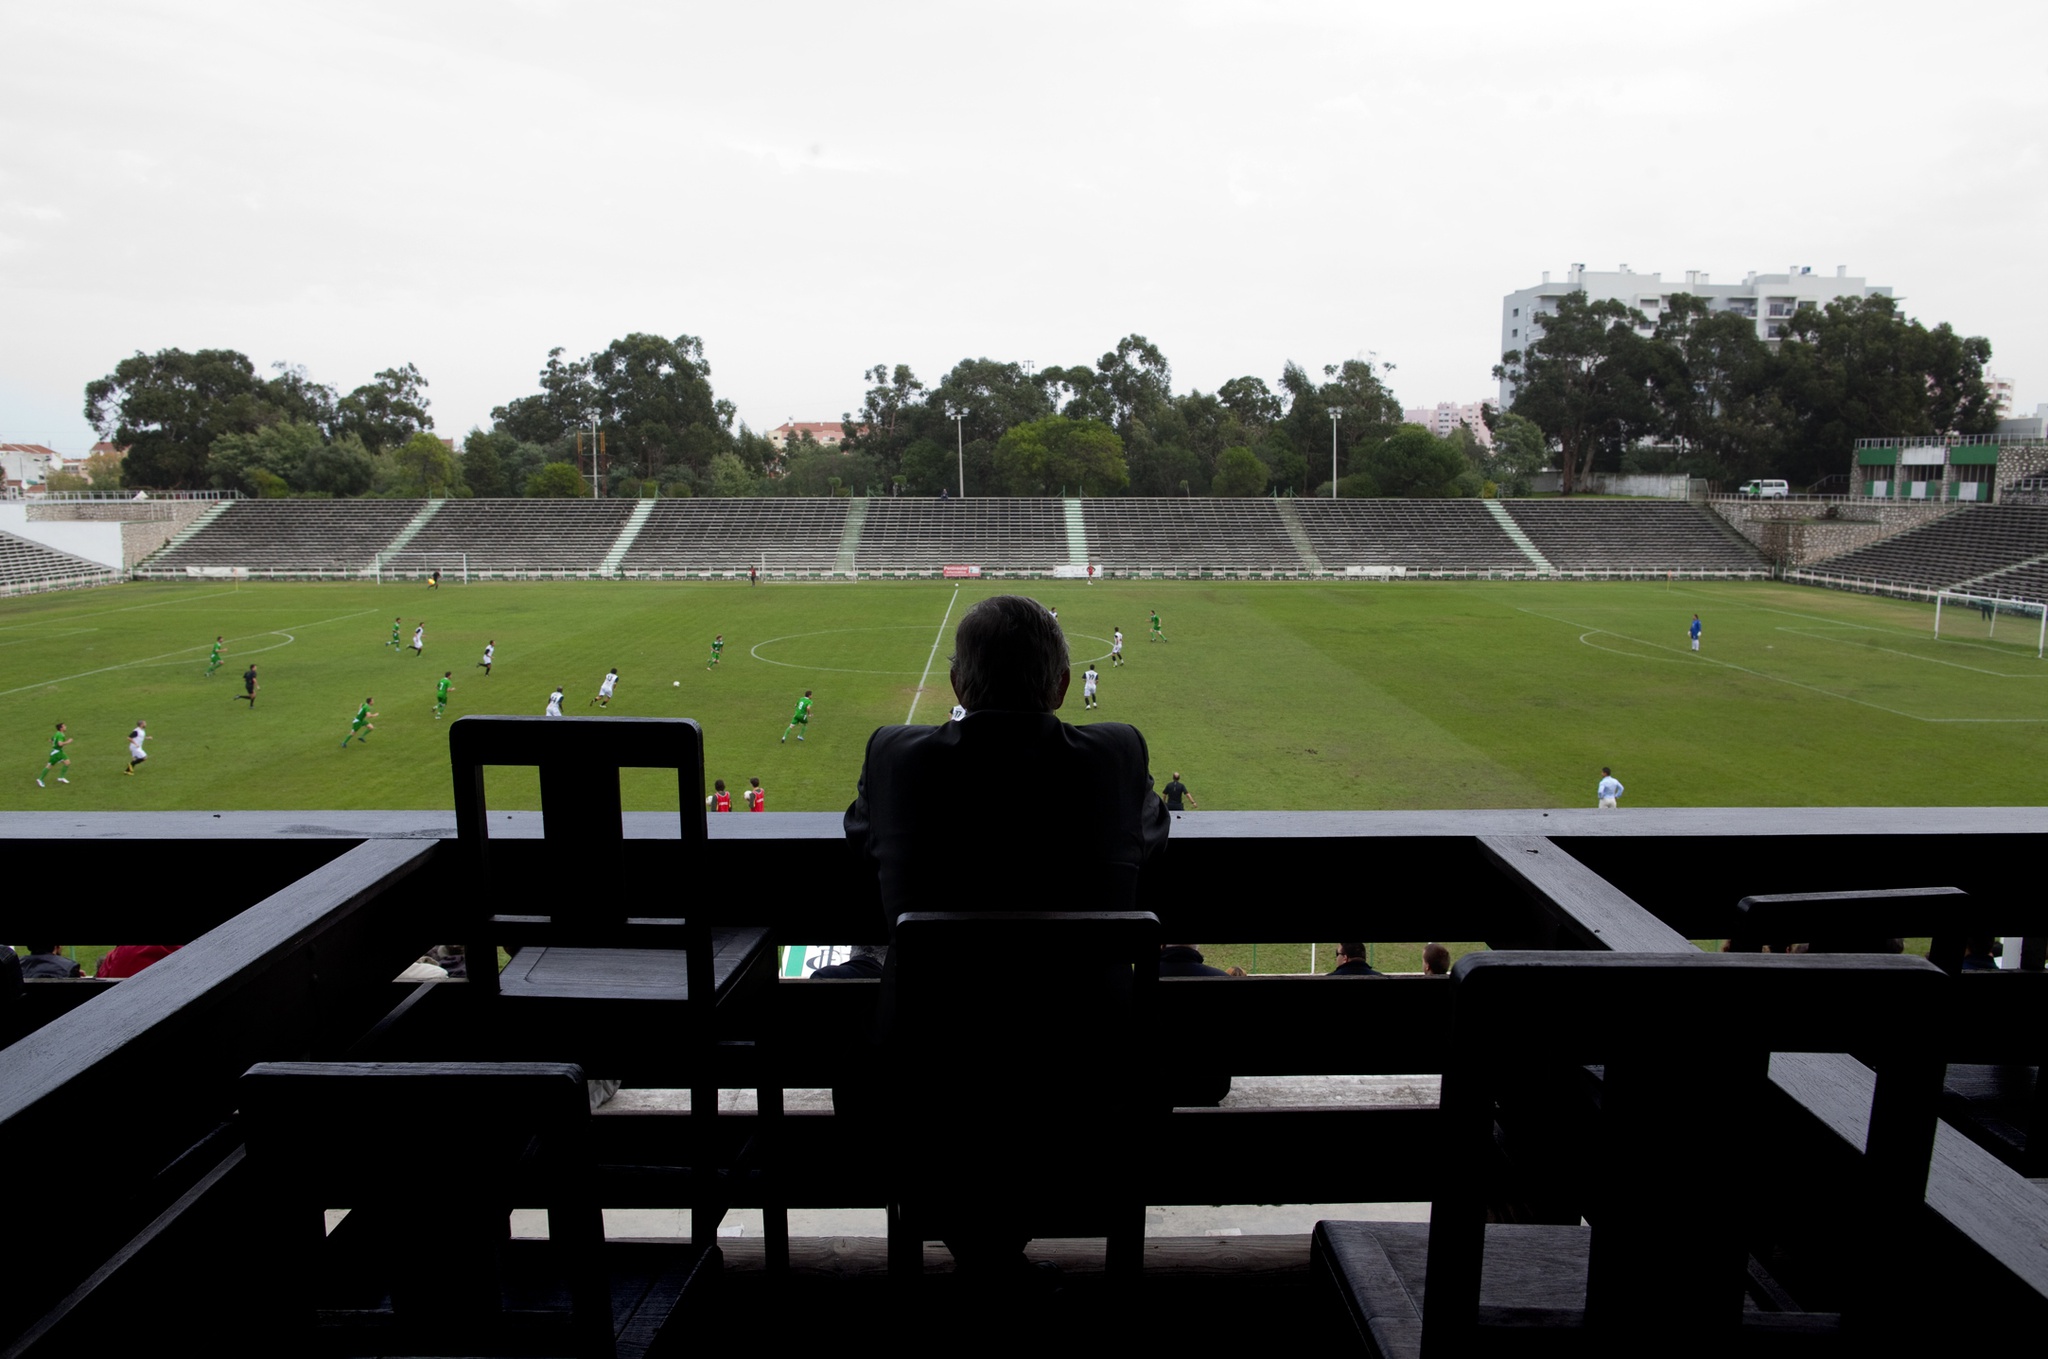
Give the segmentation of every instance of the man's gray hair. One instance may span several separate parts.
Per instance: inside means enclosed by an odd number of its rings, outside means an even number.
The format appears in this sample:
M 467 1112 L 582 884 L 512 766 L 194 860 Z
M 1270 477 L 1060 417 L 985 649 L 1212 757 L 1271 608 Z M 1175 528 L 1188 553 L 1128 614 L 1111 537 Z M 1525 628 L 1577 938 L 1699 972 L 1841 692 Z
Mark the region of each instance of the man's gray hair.
M 971 713 L 988 709 L 1051 712 L 1061 693 L 1061 681 L 1070 669 L 1070 658 L 1063 632 L 1042 604 L 1028 597 L 1004 595 L 987 598 L 970 608 L 957 627 L 951 677 L 960 701 Z

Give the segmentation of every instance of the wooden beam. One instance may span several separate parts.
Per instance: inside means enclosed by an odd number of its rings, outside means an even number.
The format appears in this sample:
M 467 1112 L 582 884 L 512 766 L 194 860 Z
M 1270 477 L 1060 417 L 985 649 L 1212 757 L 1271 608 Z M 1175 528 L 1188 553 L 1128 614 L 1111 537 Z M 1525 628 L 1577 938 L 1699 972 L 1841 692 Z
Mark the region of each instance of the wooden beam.
M 1487 836 L 1480 839 L 1483 854 L 1500 872 L 1519 885 L 1524 894 L 1573 946 L 1622 952 L 1651 952 L 1691 950 L 1692 944 L 1642 906 L 1552 842 L 1544 838 Z

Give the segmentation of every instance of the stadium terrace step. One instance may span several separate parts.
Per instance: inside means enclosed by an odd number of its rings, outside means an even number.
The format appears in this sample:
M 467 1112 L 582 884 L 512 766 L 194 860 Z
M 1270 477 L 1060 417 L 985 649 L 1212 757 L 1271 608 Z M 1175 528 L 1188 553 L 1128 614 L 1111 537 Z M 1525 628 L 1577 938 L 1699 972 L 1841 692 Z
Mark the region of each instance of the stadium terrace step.
M 1511 539 L 1540 570 L 1547 572 L 1553 569 L 1550 563 L 1512 518 L 1497 499 L 1488 499 L 1483 502 L 1489 512 Z
M 1326 572 L 1358 571 L 1382 575 L 1400 571 L 1503 571 L 1526 573 L 1532 569 L 1529 558 L 1478 500 L 1343 499 L 1325 500 L 1298 499 L 1289 503 Z
M 1301 555 L 1282 522 L 1276 503 L 1268 499 L 1177 498 L 1096 499 L 1074 502 L 1083 512 L 1089 550 L 1115 572 L 1237 570 L 1296 572 L 1301 569 Z
M 766 573 L 821 573 L 835 569 L 852 501 L 842 499 L 750 498 L 710 499 L 687 498 L 658 500 L 622 564 L 627 577 L 722 572 L 743 574 L 751 567 Z
M 229 500 L 220 500 L 172 536 L 157 553 L 153 553 L 136 564 L 140 566 L 153 563 L 154 559 L 175 550 L 197 534 L 203 531 L 236 502 Z
M 372 571 L 379 556 L 428 503 L 421 499 L 363 500 L 242 500 L 226 503 L 218 514 L 202 518 L 187 537 L 149 559 L 136 573 L 146 575 L 182 575 L 189 569 L 239 569 L 257 573 L 359 577 Z
M 442 500 L 429 500 L 388 545 L 379 553 L 380 560 L 391 557 L 404 550 L 411 541 L 427 524 L 446 502 Z
M 1647 574 L 1702 571 L 1768 574 L 1769 568 L 1751 544 L 1726 534 L 1703 507 L 1684 501 L 1622 500 L 1585 501 L 1569 499 L 1498 501 L 1499 511 L 1516 524 L 1536 551 L 1556 572 L 1613 571 Z
M 2006 572 L 2024 573 L 2030 564 L 2048 558 L 2048 508 L 1993 505 L 1965 507 L 1920 526 L 1787 575 L 1791 579 L 1827 583 L 1830 579 L 1873 583 L 1880 586 L 1924 592 L 1970 585 L 1987 586 Z M 2009 583 L 1999 580 L 2001 590 Z
M 846 575 L 856 574 L 858 561 L 858 548 L 862 532 L 867 519 L 868 501 L 864 496 L 850 501 L 835 563 L 835 570 Z
M 860 543 L 860 566 L 865 571 L 935 572 L 948 565 L 976 565 L 988 568 L 1049 573 L 1070 558 L 1062 501 L 1056 498 L 1006 498 L 974 497 L 944 500 L 899 498 L 869 500 Z
M 649 499 L 643 499 L 636 502 L 633 512 L 599 567 L 599 574 L 609 577 L 618 574 L 620 566 L 650 517 L 656 501 Z
M 71 586 L 110 583 L 121 579 L 120 572 L 108 566 L 8 533 L 0 532 L 0 594 L 30 593 Z
M 1290 499 L 1273 501 L 1282 524 L 1295 546 L 1304 567 L 1313 572 L 1323 571 L 1323 565 L 1303 524 L 1294 501 Z
M 1068 564 L 1085 572 L 1089 561 L 1089 550 L 1085 518 L 1080 500 L 1076 499 L 1064 502 L 1064 512 L 1067 540 Z

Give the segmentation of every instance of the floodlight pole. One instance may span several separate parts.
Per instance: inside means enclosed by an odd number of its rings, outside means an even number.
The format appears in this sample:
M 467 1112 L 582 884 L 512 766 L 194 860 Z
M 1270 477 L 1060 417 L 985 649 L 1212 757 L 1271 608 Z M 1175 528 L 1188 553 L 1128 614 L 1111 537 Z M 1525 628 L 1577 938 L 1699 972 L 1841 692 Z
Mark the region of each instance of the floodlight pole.
M 956 454 L 958 462 L 959 488 L 960 498 L 965 499 L 964 472 L 964 413 L 954 413 L 953 417 L 956 423 Z
M 1332 430 L 1332 499 L 1337 499 L 1338 461 L 1338 450 L 1337 433 L 1338 421 L 1341 416 L 1341 407 L 1329 407 Z

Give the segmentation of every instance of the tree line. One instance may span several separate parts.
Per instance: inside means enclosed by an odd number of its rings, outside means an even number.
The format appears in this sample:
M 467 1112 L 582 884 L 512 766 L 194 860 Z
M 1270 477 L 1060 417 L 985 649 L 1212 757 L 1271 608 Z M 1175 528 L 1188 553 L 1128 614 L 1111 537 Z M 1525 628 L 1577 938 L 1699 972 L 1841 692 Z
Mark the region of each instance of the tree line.
M 1799 310 L 1775 347 L 1757 338 L 1752 320 L 1679 294 L 1654 325 L 1624 304 L 1568 294 L 1526 349 L 1507 352 L 1494 375 L 1515 385 L 1512 409 L 1487 412 L 1492 450 L 1461 425 L 1444 439 L 1402 420 L 1385 378 L 1394 365 L 1354 358 L 1310 371 L 1288 361 L 1274 383 L 1246 374 L 1208 391 L 1174 392 L 1168 358 L 1142 335 L 1130 334 L 1093 360 L 1060 367 L 968 357 L 928 386 L 907 364 L 872 366 L 859 410 L 844 412 L 845 442 L 826 448 L 802 434 L 783 448 L 737 421 L 733 404 L 715 396 L 701 338 L 632 333 L 579 360 L 552 349 L 532 390 L 492 409 L 490 427 L 471 429 L 458 452 L 435 433 L 425 378 L 408 362 L 344 394 L 284 362 L 262 375 L 245 355 L 229 350 L 140 352 L 86 387 L 85 416 L 104 437 L 129 448 L 123 474 L 128 485 L 302 496 L 577 496 L 591 493 L 583 468 L 597 467 L 609 496 L 889 495 L 1314 496 L 1348 496 L 1446 497 L 1525 493 L 1536 470 L 1560 467 L 1568 493 L 1596 470 L 1680 472 L 1728 481 L 1766 474 L 1804 482 L 1845 468 L 1856 436 L 1983 431 L 1998 418 L 1983 372 L 1990 343 L 1908 320 L 1883 296 Z
M 1931 329 L 1902 314 L 1891 297 L 1848 298 L 1796 309 L 1775 345 L 1757 336 L 1755 319 L 1688 294 L 1673 295 L 1655 322 L 1623 303 L 1570 293 L 1560 299 L 1525 349 L 1507 351 L 1494 376 L 1513 385 L 1509 414 L 1495 419 L 1496 444 L 1508 435 L 1526 442 L 1532 428 L 1544 440 L 1568 494 L 1597 470 L 1685 473 L 1731 485 L 1756 477 L 1780 477 L 1802 487 L 1848 470 L 1856 438 L 1989 433 L 2000 416 L 1984 372 L 1992 351 L 1986 338 L 1960 336 L 1945 322 Z

